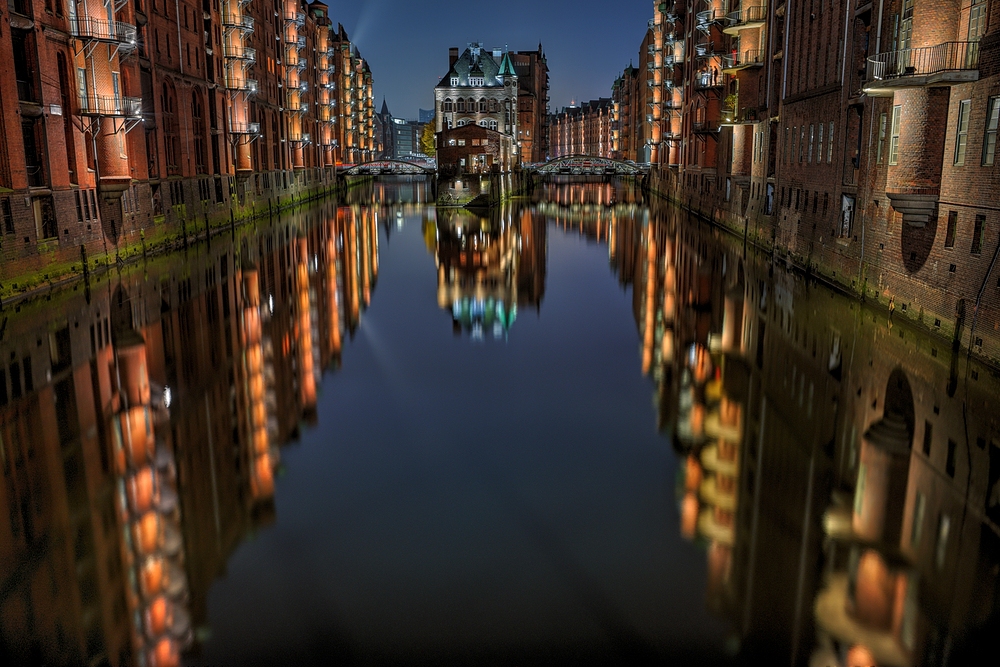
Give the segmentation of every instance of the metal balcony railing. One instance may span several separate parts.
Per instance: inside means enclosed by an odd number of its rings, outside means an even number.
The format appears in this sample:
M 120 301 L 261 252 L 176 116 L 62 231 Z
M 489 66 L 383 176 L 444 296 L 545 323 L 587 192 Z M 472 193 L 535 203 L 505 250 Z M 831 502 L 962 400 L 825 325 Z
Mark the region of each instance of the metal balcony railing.
M 764 59 L 765 53 L 761 50 L 747 50 L 742 55 L 736 54 L 723 57 L 723 69 L 729 71 L 734 71 L 750 67 L 761 66 L 764 64 Z
M 80 39 L 93 40 L 117 44 L 121 47 L 131 48 L 137 46 L 137 30 L 135 25 L 118 21 L 111 21 L 91 18 L 87 16 L 71 18 L 69 24 L 70 34 Z
M 695 133 L 714 133 L 719 131 L 720 127 L 719 121 L 694 121 L 692 124 L 692 128 Z
M 254 19 L 250 16 L 233 16 L 231 15 L 223 18 L 223 26 L 227 28 L 239 30 L 247 34 L 252 33 L 254 29 Z
M 937 74 L 978 70 L 980 50 L 978 41 L 965 41 L 961 42 L 947 42 L 934 46 L 885 52 L 868 58 L 868 81 L 886 81 L 907 77 L 931 76 Z
M 226 87 L 231 90 L 235 90 L 255 94 L 258 92 L 258 81 L 254 79 L 250 79 L 242 77 L 227 75 L 226 80 Z
M 696 15 L 696 25 L 697 29 L 705 33 L 710 32 L 712 24 L 724 18 L 724 14 L 719 10 L 712 9 L 699 12 Z
M 142 98 L 134 97 L 107 96 L 88 94 L 87 96 L 79 98 L 80 110 L 81 115 L 90 116 L 136 118 L 141 118 L 142 112 Z
M 230 133 L 240 135 L 256 135 L 260 134 L 260 123 L 256 122 L 246 123 L 230 122 Z
M 250 62 L 255 62 L 256 58 L 256 50 L 250 47 L 246 47 L 239 44 L 230 44 L 224 46 L 224 57 L 239 60 L 244 60 Z
M 303 12 L 293 11 L 285 11 L 285 18 L 286 22 L 299 26 L 304 25 L 305 18 L 305 14 Z
M 299 144 L 306 144 L 311 143 L 311 137 L 309 133 L 302 133 L 295 135 L 289 135 L 289 142 Z
M 758 6 L 746 7 L 742 10 L 730 12 L 726 17 L 729 24 L 724 31 L 730 34 L 735 34 L 744 29 L 758 27 L 766 23 L 768 13 L 766 5 L 756 5 Z

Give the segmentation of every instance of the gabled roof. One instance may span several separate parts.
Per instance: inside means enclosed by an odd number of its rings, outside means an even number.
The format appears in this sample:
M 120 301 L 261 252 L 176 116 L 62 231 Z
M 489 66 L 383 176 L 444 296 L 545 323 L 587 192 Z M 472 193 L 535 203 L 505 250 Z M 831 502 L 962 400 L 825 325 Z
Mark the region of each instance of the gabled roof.
M 476 87 L 503 87 L 503 77 L 500 73 L 501 68 L 494 58 L 491 51 L 483 48 L 478 44 L 470 44 L 442 79 L 436 87 L 441 88 L 452 88 L 451 79 L 458 77 L 458 87 L 470 87 L 469 76 L 483 77 L 484 81 L 483 86 Z
M 516 73 L 508 52 L 504 54 L 499 73 L 500 76 L 515 76 L 516 78 Z

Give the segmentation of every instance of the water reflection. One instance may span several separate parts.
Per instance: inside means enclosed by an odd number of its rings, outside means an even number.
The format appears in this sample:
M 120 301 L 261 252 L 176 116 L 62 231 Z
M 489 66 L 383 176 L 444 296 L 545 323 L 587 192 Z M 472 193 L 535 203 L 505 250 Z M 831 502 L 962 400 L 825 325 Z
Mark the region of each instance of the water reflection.
M 449 313 L 455 334 L 504 342 L 521 311 L 543 312 L 551 237 L 579 235 L 607 248 L 607 272 L 629 290 L 638 346 L 620 357 L 653 385 L 656 430 L 669 439 L 675 453 L 676 539 L 704 552 L 705 600 L 682 600 L 682 606 L 703 605 L 732 630 L 724 646 L 708 632 L 700 640 L 707 655 L 727 651 L 737 661 L 819 665 L 919 665 L 961 661 L 976 628 L 996 617 L 1000 555 L 1000 428 L 996 419 L 998 377 L 945 345 L 779 268 L 731 238 L 621 183 L 546 182 L 533 203 L 512 203 L 488 215 L 426 206 L 433 198 L 425 182 L 367 182 L 351 191 L 347 206 L 327 204 L 131 270 L 100 283 L 7 313 L 0 328 L 0 447 L 3 475 L 0 516 L 0 657 L 17 662 L 171 665 L 196 656 L 209 638 L 208 592 L 246 537 L 276 521 L 276 477 L 282 473 L 282 450 L 322 420 L 319 397 L 324 372 L 335 370 L 373 298 L 380 273 L 380 246 L 415 218 L 436 270 L 436 307 Z M 670 642 L 671 627 L 659 627 L 656 635 Z

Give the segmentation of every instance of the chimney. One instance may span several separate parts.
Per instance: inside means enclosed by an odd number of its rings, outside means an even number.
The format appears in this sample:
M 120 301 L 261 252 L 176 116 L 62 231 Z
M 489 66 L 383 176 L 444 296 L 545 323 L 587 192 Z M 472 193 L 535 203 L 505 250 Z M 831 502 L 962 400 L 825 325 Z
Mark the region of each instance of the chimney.
M 451 47 L 449 50 L 449 68 L 455 65 L 459 57 L 459 49 L 456 47 Z

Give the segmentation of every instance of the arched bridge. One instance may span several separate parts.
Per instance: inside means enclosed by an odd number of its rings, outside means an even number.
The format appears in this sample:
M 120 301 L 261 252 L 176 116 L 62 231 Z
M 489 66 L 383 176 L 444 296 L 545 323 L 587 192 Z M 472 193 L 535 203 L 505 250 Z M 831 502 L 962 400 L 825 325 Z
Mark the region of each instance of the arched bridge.
M 343 170 L 341 174 L 348 177 L 353 176 L 386 175 L 435 175 L 435 169 L 417 163 L 400 160 L 387 159 L 357 164 Z
M 630 176 L 643 175 L 648 172 L 648 167 L 629 162 L 605 158 L 580 155 L 572 155 L 551 160 L 545 163 L 533 166 L 529 169 L 541 175 L 603 175 Z

